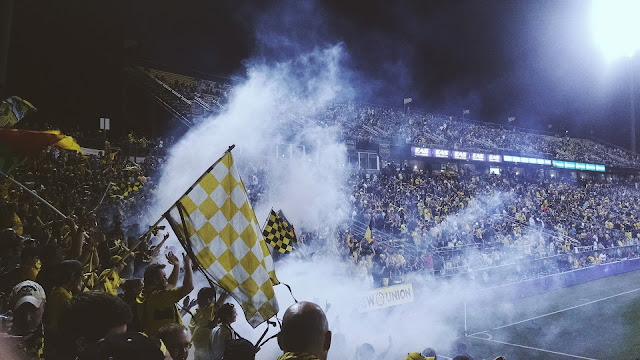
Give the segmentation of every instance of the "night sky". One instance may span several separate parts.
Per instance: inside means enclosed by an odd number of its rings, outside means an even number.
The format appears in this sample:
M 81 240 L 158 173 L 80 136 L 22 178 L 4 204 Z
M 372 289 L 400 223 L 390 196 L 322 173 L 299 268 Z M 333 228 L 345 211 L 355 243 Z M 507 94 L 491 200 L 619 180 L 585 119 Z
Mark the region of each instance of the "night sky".
M 127 50 L 127 54 L 161 63 L 177 70 L 186 69 L 227 76 L 244 75 L 243 60 L 251 58 L 282 60 L 318 46 L 342 42 L 349 55 L 345 63 L 361 80 L 359 100 L 382 105 L 401 106 L 403 97 L 412 97 L 414 110 L 461 116 L 463 109 L 469 109 L 472 119 L 506 124 L 509 116 L 516 116 L 515 126 L 550 131 L 582 137 L 593 136 L 629 148 L 630 74 L 634 72 L 636 94 L 640 94 L 640 56 L 607 64 L 594 44 L 589 21 L 590 2 L 586 1 L 328 1 L 170 1 L 142 0 L 133 2 L 41 1 L 20 0 L 15 4 L 9 62 L 9 95 L 19 95 L 31 101 L 40 109 L 39 118 L 64 118 L 66 122 L 82 123 L 106 114 L 116 119 L 122 112 L 123 86 L 124 40 L 135 40 L 137 47 Z M 264 43 L 279 38 L 278 46 Z

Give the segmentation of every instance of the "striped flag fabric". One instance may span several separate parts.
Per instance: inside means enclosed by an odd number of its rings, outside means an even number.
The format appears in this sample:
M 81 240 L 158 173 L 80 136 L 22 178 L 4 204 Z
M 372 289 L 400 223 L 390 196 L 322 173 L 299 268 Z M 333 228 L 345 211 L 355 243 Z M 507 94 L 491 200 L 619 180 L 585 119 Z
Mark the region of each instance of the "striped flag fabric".
M 132 194 L 132 193 L 141 189 L 144 187 L 144 182 L 137 180 L 133 182 L 128 181 L 120 184 L 121 185 L 112 184 L 110 191 L 110 197 L 112 198 L 123 199 L 127 197 Z
M 373 242 L 372 231 L 371 226 L 371 222 L 370 222 L 365 232 L 364 237 L 367 241 L 369 243 Z
M 164 216 L 168 221 L 181 242 L 199 268 L 211 282 L 216 283 L 228 292 L 241 306 L 248 322 L 255 327 L 277 314 L 278 306 L 273 286 L 279 284 L 269 249 L 264 240 L 254 212 L 251 206 L 243 183 L 235 166 L 231 152 L 227 151 L 217 162 L 212 165 L 170 209 Z
M 34 112 L 38 110 L 29 102 L 19 97 L 15 96 L 12 96 L 4 100 L 0 104 L 0 128 L 10 128 L 25 117 L 29 112 Z
M 34 157 L 38 155 L 49 146 L 55 146 L 64 149 L 81 152 L 81 148 L 72 137 L 61 134 L 59 130 L 39 131 L 33 131 L 13 129 L 0 128 L 0 170 L 7 174 L 12 171 L 28 157 Z

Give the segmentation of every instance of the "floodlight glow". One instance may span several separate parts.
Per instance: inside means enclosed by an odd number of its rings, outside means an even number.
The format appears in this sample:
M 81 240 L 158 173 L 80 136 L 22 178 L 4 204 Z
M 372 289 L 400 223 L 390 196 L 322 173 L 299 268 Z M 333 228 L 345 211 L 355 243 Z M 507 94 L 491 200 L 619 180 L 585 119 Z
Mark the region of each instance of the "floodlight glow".
M 609 62 L 621 57 L 632 57 L 640 48 L 640 21 L 638 21 L 638 14 L 640 14 L 640 1 L 636 0 L 593 0 L 592 3 L 591 21 L 596 44 L 601 48 L 604 56 Z

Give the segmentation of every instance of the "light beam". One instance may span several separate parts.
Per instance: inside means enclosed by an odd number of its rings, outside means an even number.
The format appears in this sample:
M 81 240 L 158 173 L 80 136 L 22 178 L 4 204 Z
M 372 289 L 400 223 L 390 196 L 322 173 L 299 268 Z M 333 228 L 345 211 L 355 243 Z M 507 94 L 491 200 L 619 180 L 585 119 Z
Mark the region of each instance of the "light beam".
M 595 41 L 600 48 L 605 59 L 609 61 L 613 61 L 619 58 L 633 56 L 640 48 L 640 21 L 637 20 L 640 13 L 640 1 L 636 0 L 592 0 L 591 18 L 592 28 Z

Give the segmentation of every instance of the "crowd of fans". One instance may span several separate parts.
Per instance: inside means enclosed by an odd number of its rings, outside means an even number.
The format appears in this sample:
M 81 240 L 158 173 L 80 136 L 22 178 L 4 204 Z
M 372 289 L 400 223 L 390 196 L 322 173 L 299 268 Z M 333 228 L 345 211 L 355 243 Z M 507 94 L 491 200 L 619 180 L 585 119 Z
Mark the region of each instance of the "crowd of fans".
M 191 108 L 192 115 L 202 115 L 204 110 L 209 112 L 222 109 L 227 102 L 231 91 L 231 86 L 228 80 L 224 79 L 217 81 L 208 80 L 200 78 L 195 78 L 168 72 L 152 69 L 146 69 L 144 70 L 165 86 L 170 88 L 193 105 Z
M 418 111 L 359 103 L 337 103 L 329 106 L 314 118 L 310 118 L 304 115 L 292 113 L 283 114 L 283 118 L 288 118 L 304 126 L 309 124 L 338 125 L 343 129 L 345 137 L 355 138 L 361 144 L 376 144 L 382 141 L 392 141 L 398 144 L 409 144 L 419 146 L 435 146 L 450 149 L 502 153 L 512 155 L 601 164 L 609 166 L 638 168 L 638 155 L 614 146 L 604 144 L 588 139 L 573 138 L 551 133 L 536 133 L 529 130 L 443 115 L 423 113 Z M 199 117 L 223 108 L 228 100 L 232 87 L 227 81 L 213 81 L 195 78 L 157 70 L 147 69 L 150 74 L 159 81 L 170 87 L 191 104 L 190 115 Z
M 630 200 L 640 194 L 634 182 L 622 180 L 611 183 L 593 180 L 574 183 L 559 179 L 529 178 L 507 172 L 502 175 L 440 173 L 436 175 L 410 169 L 403 171 L 391 165 L 378 174 L 354 174 L 351 179 L 352 218 L 378 231 L 378 238 L 365 239 L 361 231 L 357 234 L 346 233 L 342 237 L 342 254 L 356 264 L 362 276 L 379 285 L 384 281 L 400 281 L 403 273 L 418 271 L 427 275 L 449 275 L 462 273 L 481 278 L 484 282 L 504 281 L 504 274 L 512 281 L 639 256 L 640 232 L 640 205 Z M 504 269 L 504 265 L 511 265 L 506 272 L 494 273 L 491 269 L 498 267 Z
M 39 195 L 67 216 L 63 218 L 34 197 L 7 179 L 0 179 L 0 311 L 4 316 L 0 347 L 13 350 L 9 355 L 19 359 L 119 358 L 125 352 L 130 359 L 142 353 L 159 358 L 186 359 L 193 345 L 195 359 L 246 358 L 246 353 L 258 350 L 232 330 L 237 314 L 232 304 L 226 303 L 227 295 L 210 288 L 197 289 L 197 299 L 190 301 L 188 294 L 194 291 L 191 259 L 167 250 L 164 229 L 142 227 L 156 186 L 155 177 L 163 168 L 162 154 L 151 152 L 138 163 L 129 156 L 131 145 L 166 148 L 174 141 L 169 139 L 148 140 L 129 134 L 119 147 L 105 146 L 106 151 L 85 155 L 53 148 L 19 166 L 11 176 Z M 484 284 L 518 280 L 640 256 L 640 204 L 633 201 L 640 193 L 632 178 L 609 181 L 522 176 L 506 169 L 499 175 L 461 171 L 457 173 L 416 171 L 391 164 L 377 174 L 355 172 L 348 181 L 350 220 L 338 237 L 337 254 L 354 264 L 354 273 L 378 287 L 401 281 L 407 276 L 439 277 L 466 276 Z M 327 110 L 325 124 L 339 123 L 366 142 L 401 134 L 407 143 L 435 143 L 460 148 L 535 150 L 541 156 L 576 157 L 592 144 L 582 140 L 519 134 L 518 130 L 473 124 L 442 117 L 345 104 Z M 266 188 L 266 166 L 245 164 L 243 175 L 251 203 L 259 203 Z M 304 246 L 330 236 L 320 229 L 297 229 L 303 255 Z M 632 155 L 607 148 L 591 154 L 609 154 L 621 161 L 637 161 Z M 409 354 L 409 359 L 437 358 L 428 350 Z M 370 228 L 372 236 L 353 230 L 355 222 Z M 187 329 L 181 318 L 197 305 Z M 359 349 L 360 358 L 371 358 L 366 346 Z M 168 271 L 156 261 L 164 258 L 169 265 Z M 92 136 L 79 132 L 78 139 Z
M 593 163 L 622 167 L 638 168 L 638 156 L 622 149 L 604 145 L 595 141 L 548 134 L 539 134 L 528 130 L 475 121 L 466 120 L 450 116 L 431 114 L 388 107 L 356 103 L 343 103 L 330 106 L 315 121 L 327 125 L 338 125 L 344 128 L 345 137 L 355 137 L 359 142 L 376 143 L 382 140 L 389 140 L 399 144 L 409 144 L 428 147 L 438 146 L 447 149 L 502 153 L 511 155 Z

